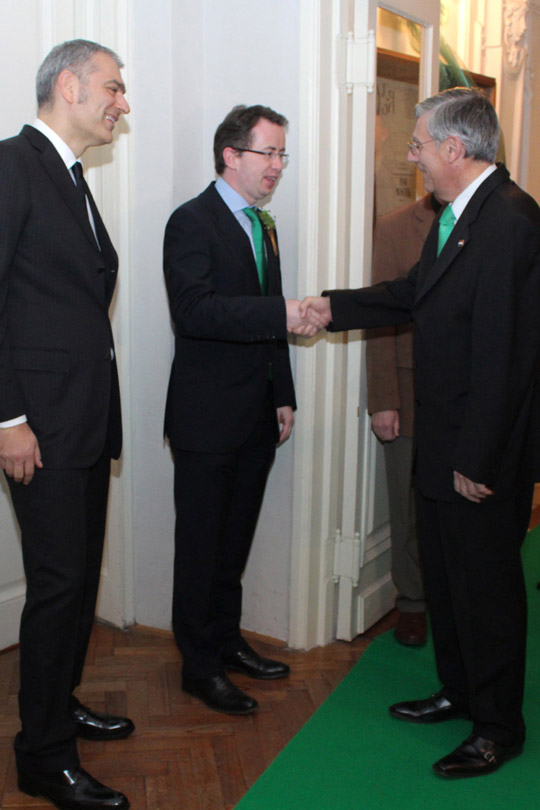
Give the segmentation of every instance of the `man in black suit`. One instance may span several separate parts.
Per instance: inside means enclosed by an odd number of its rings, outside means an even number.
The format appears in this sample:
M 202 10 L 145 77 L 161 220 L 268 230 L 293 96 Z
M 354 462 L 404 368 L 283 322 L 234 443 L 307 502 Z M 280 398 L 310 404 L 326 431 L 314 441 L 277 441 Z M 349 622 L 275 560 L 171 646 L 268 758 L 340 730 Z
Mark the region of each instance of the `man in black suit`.
M 90 711 L 72 695 L 80 681 L 93 620 L 101 567 L 111 458 L 118 458 L 121 448 L 121 419 L 117 372 L 108 309 L 115 285 L 118 260 L 77 161 L 88 146 L 110 143 L 119 116 L 129 112 L 118 56 L 108 49 L 86 40 L 74 40 L 55 47 L 42 63 L 37 76 L 38 119 L 17 136 L 0 143 L 0 463 L 6 475 L 21 534 L 27 591 L 20 632 L 20 713 L 22 728 L 14 740 L 20 790 L 31 795 L 44 795 L 61 808 L 128 808 L 127 797 L 100 784 L 80 767 L 75 736 L 102 740 L 122 738 L 133 732 L 132 721 Z
M 330 320 L 332 330 L 389 325 L 414 320 L 416 480 L 418 495 L 418 532 L 441 691 L 426 699 L 396 704 L 389 709 L 394 717 L 415 722 L 436 722 L 467 715 L 473 722 L 472 734 L 454 751 L 433 764 L 437 775 L 456 778 L 488 774 L 521 753 L 526 732 L 522 715 L 526 630 L 526 599 L 519 551 L 528 526 L 534 483 L 540 475 L 540 210 L 535 201 L 511 181 L 506 168 L 494 164 L 500 134 L 495 110 L 479 92 L 458 88 L 434 96 L 417 105 L 417 121 L 408 155 L 423 173 L 426 189 L 449 202 L 430 230 L 419 264 L 404 278 L 360 290 L 334 291 L 306 302 Z
M 231 683 L 225 672 L 230 668 L 255 678 L 272 679 L 286 676 L 290 670 L 285 664 L 261 657 L 240 635 L 242 579 L 276 445 L 286 441 L 293 427 L 295 402 L 286 331 L 295 326 L 306 335 L 314 331 L 299 318 L 297 301 L 285 301 L 282 295 L 277 235 L 272 219 L 255 205 L 274 191 L 288 157 L 285 153 L 285 118 L 267 107 L 235 107 L 217 129 L 213 143 L 217 179 L 199 196 L 176 209 L 167 225 L 164 244 L 164 271 L 177 341 L 166 406 L 165 430 L 174 453 L 176 521 L 173 608 L 173 630 L 183 658 L 183 689 L 216 710 L 232 714 L 250 714 L 258 703 Z

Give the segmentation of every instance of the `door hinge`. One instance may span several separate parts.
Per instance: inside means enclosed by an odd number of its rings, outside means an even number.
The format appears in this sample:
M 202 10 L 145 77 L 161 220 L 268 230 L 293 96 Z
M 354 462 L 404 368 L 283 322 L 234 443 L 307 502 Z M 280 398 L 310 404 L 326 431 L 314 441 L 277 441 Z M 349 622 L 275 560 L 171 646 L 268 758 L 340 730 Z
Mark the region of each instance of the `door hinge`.
M 374 30 L 369 30 L 366 37 L 355 38 L 353 32 L 348 32 L 346 37 L 340 36 L 340 62 L 341 66 L 338 72 L 340 84 L 345 86 L 348 95 L 352 94 L 355 87 L 365 87 L 368 93 L 374 93 L 376 78 L 376 39 Z
M 334 556 L 333 579 L 336 584 L 340 581 L 341 577 L 346 577 L 352 580 L 352 586 L 357 588 L 359 581 L 360 570 L 363 563 L 363 545 L 359 532 L 355 532 L 354 537 L 344 537 L 341 530 L 337 529 L 334 536 Z

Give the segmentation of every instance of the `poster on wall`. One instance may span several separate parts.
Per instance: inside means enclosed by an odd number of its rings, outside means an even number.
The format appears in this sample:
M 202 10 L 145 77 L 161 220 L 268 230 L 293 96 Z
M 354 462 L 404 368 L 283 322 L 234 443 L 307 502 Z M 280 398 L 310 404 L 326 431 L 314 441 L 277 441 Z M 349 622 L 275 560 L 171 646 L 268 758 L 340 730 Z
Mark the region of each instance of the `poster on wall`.
M 377 82 L 377 106 L 375 140 L 375 176 L 376 194 L 375 201 L 377 217 L 406 204 L 414 202 L 416 198 L 416 172 L 415 165 L 407 161 L 407 144 L 415 125 L 414 109 L 418 99 L 418 87 L 414 85 L 400 80 L 378 77 Z
M 377 217 L 402 206 L 413 202 L 424 193 L 421 176 L 416 170 L 415 164 L 408 161 L 408 151 L 407 144 L 411 137 L 415 126 L 415 106 L 418 101 L 419 61 L 417 57 L 377 48 L 377 88 L 375 150 L 375 216 Z M 496 87 L 495 79 L 466 70 L 466 76 L 462 74 L 462 83 L 481 88 L 494 104 Z M 456 86 L 458 81 L 450 82 L 444 71 L 445 67 L 441 53 L 441 86 Z

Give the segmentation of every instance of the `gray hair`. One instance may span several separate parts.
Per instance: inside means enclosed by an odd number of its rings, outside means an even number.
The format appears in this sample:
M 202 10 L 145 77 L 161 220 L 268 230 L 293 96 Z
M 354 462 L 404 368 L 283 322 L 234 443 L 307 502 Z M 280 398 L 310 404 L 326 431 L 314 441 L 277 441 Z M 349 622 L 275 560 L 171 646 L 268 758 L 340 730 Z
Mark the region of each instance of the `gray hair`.
M 497 115 L 490 101 L 479 90 L 462 87 L 449 89 L 428 98 L 416 105 L 415 112 L 417 118 L 426 113 L 432 113 L 427 120 L 427 129 L 432 138 L 440 142 L 451 136 L 459 137 L 465 148 L 467 157 L 480 161 L 495 162 L 498 148 L 500 133 Z
M 38 108 L 41 109 L 52 104 L 55 84 L 62 70 L 69 70 L 84 82 L 86 78 L 93 68 L 91 60 L 96 53 L 104 53 L 113 58 L 119 68 L 124 66 L 117 54 L 110 49 L 97 43 L 81 39 L 77 39 L 62 43 L 54 47 L 46 57 L 38 70 L 36 78 L 36 89 Z

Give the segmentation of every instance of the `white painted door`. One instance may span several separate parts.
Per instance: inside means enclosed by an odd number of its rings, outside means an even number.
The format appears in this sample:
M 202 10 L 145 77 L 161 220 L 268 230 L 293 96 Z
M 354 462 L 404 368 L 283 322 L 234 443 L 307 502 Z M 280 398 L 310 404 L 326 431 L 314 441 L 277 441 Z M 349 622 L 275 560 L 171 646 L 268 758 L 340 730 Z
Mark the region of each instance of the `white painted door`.
M 360 332 L 314 338 L 310 351 L 298 352 L 297 385 L 303 416 L 296 433 L 295 480 L 293 527 L 290 644 L 301 648 L 325 643 L 333 638 L 350 639 L 366 629 L 393 606 L 394 590 L 390 575 L 390 542 L 382 465 L 366 410 L 364 348 Z M 299 290 L 309 293 L 323 289 L 364 286 L 370 282 L 373 210 L 377 0 L 305 0 L 301 4 L 301 125 Z M 398 0 L 378 5 L 421 25 L 420 96 L 436 91 L 438 78 L 438 49 L 439 0 Z
M 338 588 L 336 626 L 336 637 L 348 640 L 367 629 L 393 607 L 395 592 L 390 574 L 391 548 L 384 476 L 384 461 L 380 446 L 370 430 L 370 421 L 367 411 L 363 340 L 350 337 L 346 348 L 347 366 L 352 372 L 347 381 L 350 402 L 346 419 L 350 457 L 345 459 L 343 524 L 338 547 Z M 370 283 L 371 271 L 371 231 L 374 178 L 374 159 L 375 93 L 360 84 L 352 87 L 353 103 L 351 130 L 351 209 L 349 284 L 352 288 Z M 377 6 L 419 24 L 421 47 L 419 89 L 419 97 L 423 98 L 438 90 L 439 18 L 439 3 L 428 0 L 399 0 L 391 3 L 379 2 Z M 366 36 L 364 3 L 357 2 L 355 10 L 355 40 L 360 53 Z M 404 157 L 406 153 L 406 139 L 411 133 L 406 132 L 403 141 Z M 364 219 L 364 231 L 353 226 Z M 358 460 L 355 467 L 354 451 L 358 447 Z M 354 372 L 360 369 L 356 385 Z M 359 403 L 358 412 L 354 414 L 354 405 Z

